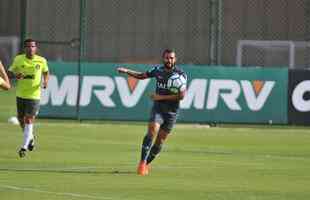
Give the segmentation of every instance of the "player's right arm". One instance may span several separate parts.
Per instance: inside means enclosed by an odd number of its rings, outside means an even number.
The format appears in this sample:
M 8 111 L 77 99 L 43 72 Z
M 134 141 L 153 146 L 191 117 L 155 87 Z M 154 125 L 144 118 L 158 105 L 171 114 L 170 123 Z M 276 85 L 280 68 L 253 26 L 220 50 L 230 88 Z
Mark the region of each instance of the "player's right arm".
M 9 90 L 11 87 L 10 81 L 7 74 L 1 61 L 0 62 L 0 88 L 4 89 L 5 90 Z
M 128 69 L 129 68 L 120 67 L 116 69 L 118 70 L 117 71 L 120 73 L 124 73 L 137 79 L 144 79 L 149 78 L 147 74 L 147 73 L 140 72 Z
M 12 65 L 10 67 L 8 73 L 9 71 L 10 78 L 17 78 L 15 79 L 19 80 L 24 78 L 24 75 L 23 74 L 19 72 L 18 67 L 17 68 L 19 61 L 18 56 L 16 56 L 13 61 Z

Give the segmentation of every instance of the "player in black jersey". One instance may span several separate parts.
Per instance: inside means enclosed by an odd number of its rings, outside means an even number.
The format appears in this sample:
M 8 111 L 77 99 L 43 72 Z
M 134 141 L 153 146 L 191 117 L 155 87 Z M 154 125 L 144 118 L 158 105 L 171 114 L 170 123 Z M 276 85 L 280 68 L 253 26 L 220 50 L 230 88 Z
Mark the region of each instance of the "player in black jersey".
M 154 67 L 150 70 L 145 72 L 138 72 L 122 67 L 117 68 L 118 73 L 124 73 L 137 79 L 156 78 L 156 92 L 150 95 L 150 98 L 154 101 L 148 126 L 148 130 L 143 140 L 141 154 L 141 159 L 137 170 L 138 174 L 143 176 L 148 174 L 150 164 L 154 158 L 158 155 L 161 150 L 162 146 L 168 135 L 171 131 L 176 121 L 179 107 L 179 102 L 185 97 L 187 77 L 184 71 L 176 66 L 176 55 L 174 51 L 167 48 L 163 53 L 163 65 Z M 154 144 L 152 140 L 156 137 Z

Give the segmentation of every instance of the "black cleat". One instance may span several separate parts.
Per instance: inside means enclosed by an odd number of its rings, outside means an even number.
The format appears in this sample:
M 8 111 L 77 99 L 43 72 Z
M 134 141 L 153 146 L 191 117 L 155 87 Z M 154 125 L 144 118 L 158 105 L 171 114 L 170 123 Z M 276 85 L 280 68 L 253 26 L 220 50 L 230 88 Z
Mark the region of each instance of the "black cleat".
M 33 151 L 34 147 L 34 139 L 31 139 L 28 145 L 28 149 L 29 151 Z
M 21 148 L 18 152 L 20 158 L 22 158 L 26 156 L 26 150 L 27 149 Z

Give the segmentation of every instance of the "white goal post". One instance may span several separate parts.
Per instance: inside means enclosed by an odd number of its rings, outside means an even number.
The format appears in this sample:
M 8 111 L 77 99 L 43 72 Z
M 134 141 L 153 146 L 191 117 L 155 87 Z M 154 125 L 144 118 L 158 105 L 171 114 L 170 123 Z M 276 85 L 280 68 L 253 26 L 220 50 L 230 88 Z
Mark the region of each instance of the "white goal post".
M 294 68 L 296 64 L 296 49 L 301 48 L 310 48 L 310 43 L 306 41 L 291 41 L 271 40 L 239 40 L 237 44 L 236 65 L 241 67 L 242 66 L 243 66 L 244 51 L 244 47 L 248 46 L 251 47 L 263 49 L 267 50 L 279 48 L 277 49 L 286 49 L 288 52 L 288 62 L 287 64 L 289 68 Z

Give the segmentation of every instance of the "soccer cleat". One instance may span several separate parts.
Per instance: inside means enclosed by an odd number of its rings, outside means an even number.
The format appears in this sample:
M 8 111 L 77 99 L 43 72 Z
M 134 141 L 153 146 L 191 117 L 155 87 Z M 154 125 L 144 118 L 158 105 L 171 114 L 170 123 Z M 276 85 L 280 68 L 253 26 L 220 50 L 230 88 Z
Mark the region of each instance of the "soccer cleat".
M 138 174 L 142 176 L 148 175 L 148 167 L 146 163 L 146 161 L 141 161 L 138 166 L 137 171 Z
M 31 139 L 28 145 L 28 149 L 29 151 L 33 151 L 34 147 L 34 139 Z
M 26 149 L 22 148 L 18 151 L 18 153 L 20 158 L 21 158 L 26 156 Z

